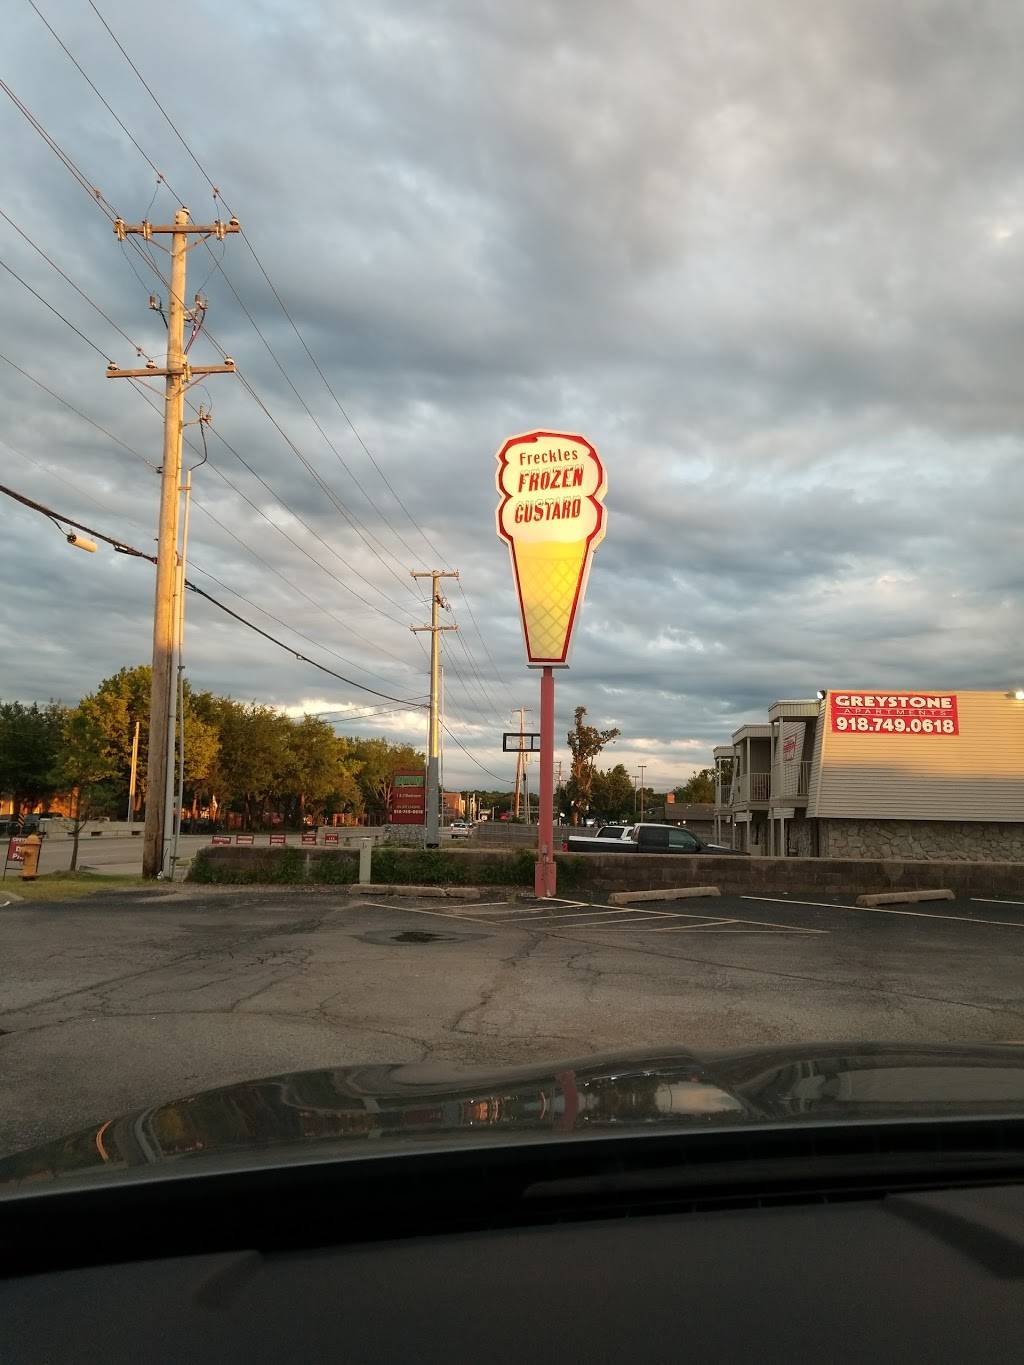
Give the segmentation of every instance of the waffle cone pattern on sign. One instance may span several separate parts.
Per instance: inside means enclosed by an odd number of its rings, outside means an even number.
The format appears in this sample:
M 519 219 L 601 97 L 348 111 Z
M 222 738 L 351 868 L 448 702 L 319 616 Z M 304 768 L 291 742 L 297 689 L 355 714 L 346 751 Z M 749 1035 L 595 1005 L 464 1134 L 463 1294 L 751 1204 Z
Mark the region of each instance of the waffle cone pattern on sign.
M 531 658 L 563 659 L 567 653 L 577 587 L 581 580 L 588 556 L 586 539 L 567 543 L 555 542 L 522 543 L 513 547 L 524 626 Z
M 539 430 L 509 439 L 498 452 L 497 486 L 502 498 L 497 511 L 497 531 L 510 547 L 529 663 L 565 666 L 583 598 L 592 552 L 604 535 L 606 479 L 602 463 L 594 447 L 581 436 Z

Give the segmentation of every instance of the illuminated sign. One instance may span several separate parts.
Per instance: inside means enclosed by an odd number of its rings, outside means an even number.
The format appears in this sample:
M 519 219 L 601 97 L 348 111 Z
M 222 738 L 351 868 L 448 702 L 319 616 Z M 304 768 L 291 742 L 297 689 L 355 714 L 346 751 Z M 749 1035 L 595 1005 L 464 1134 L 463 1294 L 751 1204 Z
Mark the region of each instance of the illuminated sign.
M 832 733 L 875 733 L 950 736 L 959 734 L 957 694 L 912 693 L 892 694 L 831 692 L 829 696 Z
M 605 471 L 595 448 L 581 436 L 557 432 L 537 431 L 510 438 L 498 452 L 497 488 L 502 497 L 496 515 L 498 535 L 509 544 L 529 664 L 533 666 L 566 666 L 579 609 L 583 600 L 593 551 L 605 535 L 606 513 L 603 504 L 607 486 Z

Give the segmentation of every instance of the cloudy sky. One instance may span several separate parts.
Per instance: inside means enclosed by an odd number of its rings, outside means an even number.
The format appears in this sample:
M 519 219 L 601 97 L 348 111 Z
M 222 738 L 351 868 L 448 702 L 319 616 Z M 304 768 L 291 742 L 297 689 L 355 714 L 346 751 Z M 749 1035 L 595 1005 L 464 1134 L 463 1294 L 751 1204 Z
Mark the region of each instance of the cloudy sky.
M 494 452 L 508 434 L 541 426 L 585 433 L 608 466 L 608 534 L 596 557 L 570 671 L 558 679 L 559 730 L 577 704 L 624 734 L 611 753 L 661 786 L 684 780 L 742 720 L 761 718 L 770 701 L 827 686 L 887 688 L 1018 686 L 1024 676 L 1021 503 L 1024 492 L 1024 87 L 1020 79 L 1024 10 L 1013 4 L 865 0 L 635 2 L 467 0 L 180 2 L 174 9 L 98 0 L 97 6 L 236 215 L 339 402 L 331 396 L 242 239 L 191 253 L 189 288 L 209 295 L 208 329 L 191 353 L 202 364 L 231 353 L 273 420 L 236 377 L 217 376 L 190 396 L 214 409 L 208 463 L 195 473 L 194 580 L 289 645 L 369 688 L 409 701 L 426 693 L 425 654 L 407 626 L 427 619 L 409 568 L 458 567 L 446 653 L 447 724 L 476 762 L 448 742 L 447 785 L 491 785 L 512 770 L 499 745 L 512 706 L 537 706 L 537 678 L 526 670 L 506 550 L 494 534 Z M 149 551 L 158 501 L 159 417 L 128 382 L 104 379 L 106 359 L 139 364 L 126 336 L 159 359 L 165 331 L 147 296 L 167 293 L 141 255 L 118 244 L 103 213 L 5 94 L 0 109 L 5 168 L 0 259 L 98 347 L 98 353 L 12 276 L 0 270 L 2 483 Z M 182 199 L 199 222 L 217 215 L 210 186 L 85 0 L 35 2 L 143 152 L 139 153 L 26 0 L 5 7 L 4 81 L 124 219 L 166 221 Z M 149 659 L 153 571 L 110 551 L 77 553 L 46 520 L 1 498 L 0 695 L 73 701 L 120 666 Z M 193 685 L 292 708 L 354 715 L 341 729 L 423 741 L 421 715 L 336 681 L 191 598 L 186 655 Z M 102 427 L 105 435 L 10 366 L 10 360 Z M 110 317 L 106 321 L 34 248 L 38 247 Z

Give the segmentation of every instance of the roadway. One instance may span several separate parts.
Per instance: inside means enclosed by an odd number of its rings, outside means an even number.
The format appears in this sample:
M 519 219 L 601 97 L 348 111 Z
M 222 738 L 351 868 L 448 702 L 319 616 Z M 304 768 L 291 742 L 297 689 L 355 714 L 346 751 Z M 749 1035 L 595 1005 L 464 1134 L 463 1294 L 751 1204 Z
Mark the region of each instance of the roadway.
M 667 1044 L 720 1047 L 798 1041 L 1024 1041 L 1024 899 L 967 900 L 865 910 L 840 897 L 732 897 L 616 908 L 584 898 L 545 903 L 495 894 L 464 902 L 342 894 L 334 889 L 248 889 L 177 886 L 106 893 L 63 905 L 15 903 L 0 907 L 0 1068 L 0 1151 L 6 1151 L 197 1089 L 288 1069 L 372 1062 L 443 1061 L 482 1065 L 569 1058 L 593 1051 Z

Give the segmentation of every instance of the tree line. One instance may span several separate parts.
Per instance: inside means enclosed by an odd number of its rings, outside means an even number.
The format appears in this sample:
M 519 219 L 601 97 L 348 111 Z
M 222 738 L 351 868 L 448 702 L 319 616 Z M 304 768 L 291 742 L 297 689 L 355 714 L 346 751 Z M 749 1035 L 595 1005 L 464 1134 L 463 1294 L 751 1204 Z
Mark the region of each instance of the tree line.
M 566 736 L 571 756 L 570 776 L 558 792 L 559 809 L 567 814 L 571 824 L 576 825 L 586 818 L 608 821 L 635 819 L 639 810 L 641 793 L 624 765 L 620 763 L 603 770 L 596 766 L 597 760 L 605 748 L 620 736 L 619 728 L 601 730 L 585 723 L 586 707 L 578 706 L 574 712 L 573 727 Z M 685 783 L 672 789 L 676 800 L 681 803 L 712 803 L 715 796 L 714 769 L 706 768 L 698 771 Z M 644 811 L 651 812 L 665 805 L 666 795 L 646 786 L 642 793 Z
M 222 819 L 227 811 L 238 815 L 249 830 L 279 823 L 295 826 L 339 816 L 386 819 L 395 771 L 424 768 L 423 752 L 385 739 L 337 736 L 332 725 L 311 714 L 295 720 L 268 706 L 193 690 L 185 683 L 183 819 Z M 54 700 L 44 705 L 0 701 L 0 793 L 13 798 L 15 814 L 66 796 L 73 816 L 123 818 L 127 816 L 133 736 L 139 722 L 139 743 L 134 815 L 141 819 L 145 811 L 151 675 L 148 665 L 121 669 L 72 708 Z

